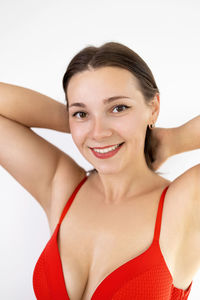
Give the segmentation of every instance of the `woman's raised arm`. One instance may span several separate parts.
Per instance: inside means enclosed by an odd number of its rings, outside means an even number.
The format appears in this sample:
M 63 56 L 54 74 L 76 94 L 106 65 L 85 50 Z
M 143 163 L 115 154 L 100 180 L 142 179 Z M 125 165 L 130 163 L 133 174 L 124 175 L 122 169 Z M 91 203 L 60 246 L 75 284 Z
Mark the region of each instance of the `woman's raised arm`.
M 69 132 L 68 115 L 65 105 L 61 104 L 53 99 L 31 90 L 8 84 L 0 83 L 0 165 L 6 170 L 38 201 L 45 211 L 48 217 L 54 209 L 51 207 L 62 209 L 63 203 L 78 183 L 85 175 L 85 170 L 78 165 L 71 157 L 49 142 L 34 132 L 30 127 L 37 127 L 53 129 L 64 132 Z M 63 191 L 63 199 L 57 197 L 53 200 L 52 195 L 61 189 L 61 185 L 64 186 Z M 54 200 L 57 203 L 53 204 Z
M 30 127 L 36 127 L 52 129 L 63 132 L 69 133 L 68 113 L 66 110 L 66 105 L 63 104 L 51 98 L 40 93 L 27 88 L 0 82 L 0 115 L 20 123 L 25 126 Z
M 171 141 L 170 144 L 171 154 L 170 156 L 189 151 L 200 149 L 200 114 L 182 125 L 178 127 L 172 128 L 170 130 L 170 137 Z
M 156 141 L 157 147 L 155 147 L 155 151 L 154 156 L 155 160 L 152 165 L 155 171 L 170 157 L 184 152 L 200 149 L 200 114 L 192 119 L 180 126 L 171 128 L 154 128 L 152 131 L 152 136 Z

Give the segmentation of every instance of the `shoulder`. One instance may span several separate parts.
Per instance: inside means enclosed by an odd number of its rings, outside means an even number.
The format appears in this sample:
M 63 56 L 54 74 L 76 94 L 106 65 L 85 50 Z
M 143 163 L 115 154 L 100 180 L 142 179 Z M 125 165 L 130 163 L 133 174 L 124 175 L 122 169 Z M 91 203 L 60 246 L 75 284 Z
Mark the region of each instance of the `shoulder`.
M 88 178 L 87 173 L 83 168 L 79 168 L 79 170 L 75 173 L 71 173 L 71 174 L 70 178 L 68 173 L 62 172 L 61 176 L 54 182 L 54 185 L 52 191 L 51 208 L 49 213 L 47 216 L 48 221 L 51 233 L 53 233 L 53 232 L 55 228 L 58 223 L 64 208 L 66 204 L 72 195 L 75 190 L 79 185 L 86 178 Z
M 193 228 L 197 226 L 200 233 L 200 163 L 187 170 L 170 183 L 166 196 L 172 204 L 172 205 L 179 213 L 183 212 L 187 220 L 191 226 Z M 196 223 L 198 219 L 198 224 Z
M 170 183 L 170 186 L 171 190 L 178 190 L 176 191 L 182 194 L 185 193 L 190 195 L 191 199 L 196 199 L 197 195 L 200 194 L 200 164 L 198 164 L 187 170 L 176 178 L 175 180 Z

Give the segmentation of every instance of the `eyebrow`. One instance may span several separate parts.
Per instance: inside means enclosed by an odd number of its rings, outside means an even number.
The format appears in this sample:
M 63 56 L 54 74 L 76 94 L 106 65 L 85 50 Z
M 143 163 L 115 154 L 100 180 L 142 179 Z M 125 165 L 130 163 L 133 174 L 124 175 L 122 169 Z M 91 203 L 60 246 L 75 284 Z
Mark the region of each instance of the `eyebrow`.
M 105 104 L 107 104 L 119 99 L 126 98 L 131 99 L 130 97 L 124 96 L 120 95 L 122 96 L 114 96 L 104 99 L 103 102 Z M 87 106 L 83 103 L 79 102 L 74 102 L 76 103 L 72 103 L 69 107 L 69 108 L 74 106 L 81 107 L 85 107 Z

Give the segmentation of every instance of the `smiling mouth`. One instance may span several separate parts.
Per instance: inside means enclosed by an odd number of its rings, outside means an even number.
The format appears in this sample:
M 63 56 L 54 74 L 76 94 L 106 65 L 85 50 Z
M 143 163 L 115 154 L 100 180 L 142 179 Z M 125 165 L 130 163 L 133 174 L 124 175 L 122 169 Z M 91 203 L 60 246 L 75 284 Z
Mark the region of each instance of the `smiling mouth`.
M 93 149 L 91 148 L 92 153 L 98 158 L 102 159 L 109 158 L 113 156 L 120 150 L 122 146 L 125 142 L 121 142 L 123 143 L 117 144 L 116 145 L 112 147 L 108 147 L 103 149 Z
M 106 149 L 118 146 L 120 146 L 125 142 L 121 142 L 123 143 L 111 145 L 103 147 L 89 147 L 90 149 L 94 150 L 98 149 L 97 150 L 105 149 L 106 151 Z

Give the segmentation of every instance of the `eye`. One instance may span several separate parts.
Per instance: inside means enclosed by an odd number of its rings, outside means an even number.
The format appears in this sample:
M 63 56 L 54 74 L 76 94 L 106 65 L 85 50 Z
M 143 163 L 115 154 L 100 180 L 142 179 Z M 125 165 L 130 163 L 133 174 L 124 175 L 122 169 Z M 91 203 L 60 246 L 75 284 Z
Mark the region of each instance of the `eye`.
M 79 117 L 79 119 L 83 119 L 84 118 L 83 115 L 85 114 L 86 116 L 86 113 L 82 111 L 78 111 L 80 112 L 74 112 L 76 113 L 72 114 L 72 117 L 76 117 L 78 113 L 79 114 L 83 116 Z
M 84 119 L 86 117 L 87 113 L 82 111 L 79 111 L 74 113 L 73 112 L 72 117 L 77 117 L 79 119 Z M 131 107 L 126 105 L 121 104 L 116 106 L 112 109 L 113 112 L 115 108 L 116 110 L 117 108 L 118 112 L 122 112 L 128 109 L 129 108 Z
M 129 108 L 131 107 L 126 105 L 120 104 L 122 105 L 118 105 L 113 108 L 113 110 L 117 108 L 118 112 L 121 112 L 128 109 Z M 125 109 L 121 109 L 124 107 L 125 107 Z

